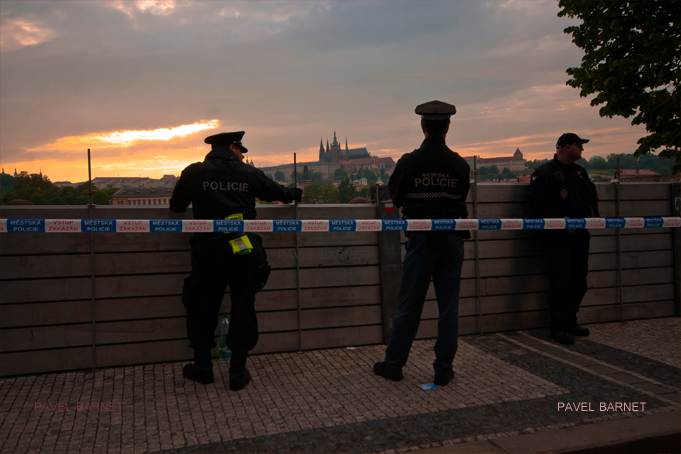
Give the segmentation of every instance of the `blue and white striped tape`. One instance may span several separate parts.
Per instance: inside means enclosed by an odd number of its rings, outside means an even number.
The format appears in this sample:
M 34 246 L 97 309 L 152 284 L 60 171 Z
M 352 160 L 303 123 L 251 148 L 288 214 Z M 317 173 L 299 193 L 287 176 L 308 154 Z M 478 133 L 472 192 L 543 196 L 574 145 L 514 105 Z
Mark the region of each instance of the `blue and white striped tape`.
M 628 218 L 581 218 L 559 219 L 451 219 L 397 220 L 248 220 L 241 221 L 223 220 L 96 220 L 80 219 L 73 220 L 31 219 L 0 219 L 0 233 L 73 232 L 130 233 L 153 232 L 280 232 L 399 231 L 485 230 L 529 230 L 574 229 L 643 228 L 681 228 L 681 217 L 630 217 Z

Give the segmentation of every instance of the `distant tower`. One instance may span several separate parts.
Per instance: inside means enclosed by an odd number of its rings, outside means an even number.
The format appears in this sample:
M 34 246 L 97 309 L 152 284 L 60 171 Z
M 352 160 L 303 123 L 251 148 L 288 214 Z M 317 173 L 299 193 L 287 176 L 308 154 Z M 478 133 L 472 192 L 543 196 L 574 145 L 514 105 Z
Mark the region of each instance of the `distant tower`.
M 320 137 L 319 161 L 320 162 L 325 162 L 326 160 L 326 155 L 324 150 L 323 141 Z
M 346 138 L 345 151 L 348 151 L 348 148 L 347 135 Z
M 334 129 L 334 134 L 333 141 L 330 148 L 330 161 L 333 162 L 339 162 L 341 157 L 341 146 L 339 142 L 338 143 L 337 138 L 335 130 Z
M 523 159 L 523 155 L 521 151 L 517 148 L 513 156 L 513 158 L 519 159 Z
M 326 150 L 328 153 L 329 149 L 329 143 L 327 138 Z
M 16 166 L 14 172 L 14 177 L 17 177 L 18 175 L 16 170 Z

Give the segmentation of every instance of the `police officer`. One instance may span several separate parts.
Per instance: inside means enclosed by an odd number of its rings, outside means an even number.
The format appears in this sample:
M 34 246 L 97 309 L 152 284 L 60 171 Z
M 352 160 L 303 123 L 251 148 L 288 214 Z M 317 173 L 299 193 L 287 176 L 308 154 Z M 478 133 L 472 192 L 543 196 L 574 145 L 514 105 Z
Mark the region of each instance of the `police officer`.
M 434 232 L 409 232 L 403 266 L 397 312 L 393 320 L 391 336 L 383 361 L 374 364 L 374 373 L 397 382 L 403 378 L 402 368 L 406 364 L 411 346 L 418 330 L 425 298 L 432 276 L 436 295 L 439 312 L 437 341 L 435 345 L 434 384 L 445 387 L 455 376 L 452 365 L 457 348 L 458 338 L 458 307 L 461 271 L 464 254 L 462 239 L 471 237 L 468 231 L 438 231 Z M 439 101 L 432 101 L 416 107 L 415 113 L 421 116 L 421 128 L 425 138 L 419 149 L 404 155 L 399 159 L 389 181 L 389 190 L 394 204 L 401 208 L 405 219 L 451 219 L 467 217 L 466 199 L 469 189 L 470 167 L 462 157 L 448 148 L 445 141 L 450 122 L 450 116 L 456 113 L 455 106 Z
M 598 210 L 598 199 L 595 186 L 584 168 L 574 163 L 581 158 L 584 143 L 588 143 L 590 139 L 583 139 L 573 133 L 565 133 L 557 139 L 556 152 L 552 161 L 542 165 L 535 170 L 530 180 L 530 204 L 535 215 L 541 218 L 581 218 L 600 217 Z M 587 278 L 590 235 L 587 229 L 572 229 L 568 230 L 545 230 L 548 258 L 550 324 L 551 336 L 558 342 L 564 344 L 574 344 L 574 336 L 589 336 L 589 330 L 578 324 L 576 315 L 582 300 L 587 290 Z
M 232 352 L 229 374 L 231 390 L 242 390 L 251 379 L 246 366 L 247 352 L 256 346 L 258 339 L 258 325 L 254 305 L 256 292 L 265 285 L 270 270 L 259 235 L 238 233 L 200 233 L 190 237 L 192 272 L 185 280 L 183 291 L 183 303 L 187 310 L 187 331 L 190 347 L 194 349 L 194 362 L 184 366 L 183 373 L 185 378 L 207 384 L 214 381 L 211 349 L 216 346 L 214 337 L 220 307 L 228 283 L 230 285 L 231 307 L 231 320 L 227 343 Z M 244 153 L 248 152 L 241 142 L 244 131 L 211 135 L 204 140 L 213 147 L 203 161 L 192 164 L 184 169 L 171 197 L 170 210 L 182 213 L 192 202 L 194 219 L 222 220 L 230 217 L 251 220 L 256 218 L 255 199 L 288 202 L 301 200 L 302 190 L 286 188 L 268 178 L 262 171 L 242 162 Z

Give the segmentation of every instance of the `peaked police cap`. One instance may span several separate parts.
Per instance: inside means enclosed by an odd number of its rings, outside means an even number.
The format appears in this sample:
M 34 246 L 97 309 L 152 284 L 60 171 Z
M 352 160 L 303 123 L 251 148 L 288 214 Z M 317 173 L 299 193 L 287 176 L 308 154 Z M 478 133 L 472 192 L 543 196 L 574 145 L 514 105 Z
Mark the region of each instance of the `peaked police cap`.
M 238 145 L 242 150 L 243 154 L 244 153 L 248 152 L 248 149 L 244 147 L 241 141 L 246 132 L 243 131 L 236 132 L 229 132 L 221 133 L 206 137 L 204 140 L 204 142 L 213 146 L 213 147 L 220 146 L 225 146 L 227 147 L 232 144 Z
M 446 120 L 456 113 L 456 109 L 455 106 L 438 100 L 434 100 L 417 106 L 414 112 L 418 115 L 421 115 L 423 120 Z

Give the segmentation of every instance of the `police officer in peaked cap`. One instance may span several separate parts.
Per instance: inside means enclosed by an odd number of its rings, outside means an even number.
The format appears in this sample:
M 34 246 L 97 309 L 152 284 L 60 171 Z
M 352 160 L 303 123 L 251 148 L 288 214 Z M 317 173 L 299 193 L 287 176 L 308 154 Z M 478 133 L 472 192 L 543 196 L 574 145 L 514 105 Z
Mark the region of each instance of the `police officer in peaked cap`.
M 183 303 L 187 310 L 187 335 L 194 352 L 194 363 L 187 364 L 183 370 L 184 377 L 205 384 L 212 383 L 214 379 L 211 350 L 215 345 L 215 334 L 220 307 L 229 283 L 231 300 L 230 328 L 226 342 L 232 354 L 229 372 L 231 390 L 242 390 L 251 379 L 246 366 L 248 352 L 258 343 L 258 324 L 254 305 L 256 292 L 265 285 L 270 270 L 260 236 L 235 232 L 227 233 L 197 233 L 190 238 L 192 272 L 184 281 Z M 170 210 L 183 213 L 192 202 L 194 219 L 216 220 L 233 219 L 256 219 L 255 200 L 291 202 L 301 200 L 302 190 L 286 188 L 268 178 L 262 171 L 242 162 L 243 155 L 249 151 L 242 143 L 244 131 L 215 134 L 204 139 L 212 148 L 203 161 L 194 163 L 184 169 L 171 197 Z
M 403 378 L 402 368 L 406 364 L 410 350 L 418 329 L 425 298 L 432 277 L 436 294 L 439 312 L 437 341 L 435 345 L 434 384 L 445 387 L 454 377 L 453 364 L 458 342 L 458 309 L 460 281 L 464 252 L 462 239 L 471 237 L 469 231 L 434 231 L 430 232 L 408 232 L 396 315 L 393 320 L 392 330 L 384 361 L 377 362 L 374 366 L 374 373 L 396 382 Z M 421 116 L 421 128 L 425 137 L 419 149 L 401 156 L 389 181 L 389 189 L 394 205 L 402 208 L 403 217 L 407 219 L 465 219 L 468 214 L 465 204 L 470 184 L 470 167 L 462 157 L 447 146 L 445 141 L 449 128 L 451 115 L 456 113 L 455 106 L 441 101 L 433 101 L 417 106 L 415 112 Z
M 590 139 L 584 139 L 573 133 L 564 133 L 558 139 L 556 145 L 556 153 L 551 161 L 538 167 L 531 176 L 530 185 L 530 204 L 535 216 L 542 218 L 584 218 L 599 217 L 597 192 L 585 169 L 574 162 L 582 157 L 583 146 Z M 547 230 L 543 232 L 546 242 L 548 256 L 549 294 L 549 306 L 551 318 L 550 328 L 553 339 L 562 344 L 574 344 L 574 336 L 589 336 L 589 329 L 577 324 L 577 313 L 582 300 L 587 290 L 587 278 L 590 235 L 587 229 L 576 229 L 572 230 Z

